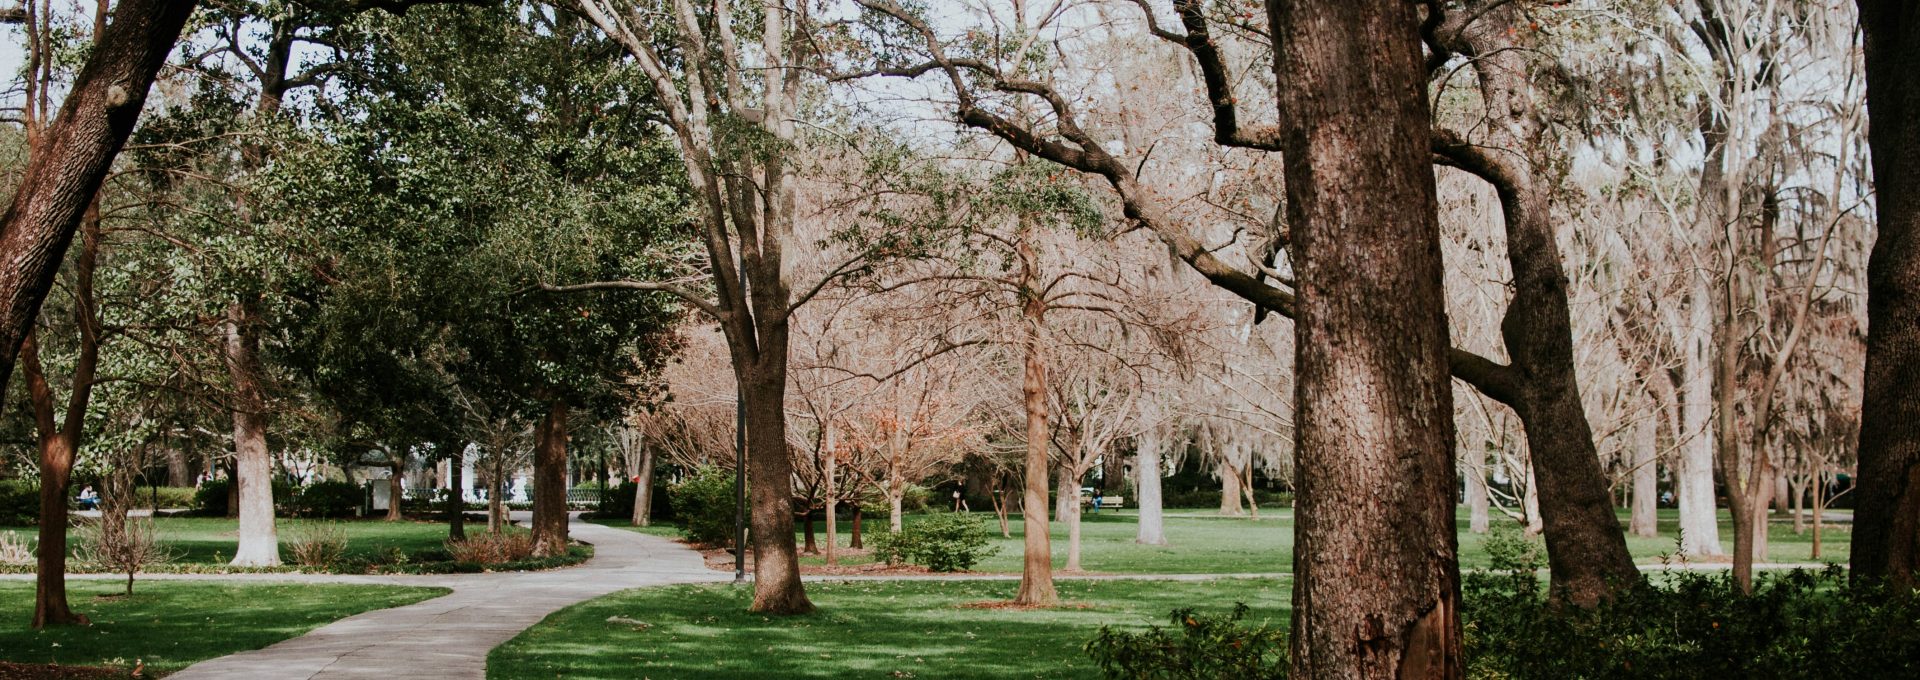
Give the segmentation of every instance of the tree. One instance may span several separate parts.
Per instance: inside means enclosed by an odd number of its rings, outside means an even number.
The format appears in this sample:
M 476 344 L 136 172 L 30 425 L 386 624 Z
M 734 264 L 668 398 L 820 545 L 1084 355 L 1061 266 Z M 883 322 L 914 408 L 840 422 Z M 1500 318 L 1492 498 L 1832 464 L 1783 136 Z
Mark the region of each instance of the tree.
M 1281 146 L 1287 173 L 1287 220 L 1296 243 L 1300 293 L 1297 311 L 1298 460 L 1292 674 L 1299 677 L 1460 677 L 1459 581 L 1452 513 L 1452 428 L 1436 198 L 1429 162 L 1431 145 L 1418 20 L 1412 3 L 1332 4 L 1277 1 L 1267 8 L 1275 42 Z
M 1895 0 L 1859 0 L 1860 22 L 1864 34 L 1867 100 L 1878 230 L 1868 267 L 1869 329 L 1858 454 L 1860 474 L 1850 566 L 1857 581 L 1885 580 L 1902 588 L 1913 588 L 1920 561 L 1920 424 L 1920 308 L 1920 6 Z
M 790 503 L 792 467 L 788 449 L 785 408 L 790 314 L 812 294 L 804 292 L 797 301 L 783 273 L 792 230 L 794 195 L 785 160 L 795 149 L 803 68 L 798 68 L 809 45 L 798 35 L 807 22 L 807 4 L 767 0 L 736 16 L 732 0 L 713 3 L 703 17 L 690 0 L 674 0 L 670 18 L 657 19 L 636 6 L 604 0 L 579 0 L 579 8 L 634 59 L 651 83 L 680 149 L 682 161 L 695 197 L 697 220 L 705 243 L 714 296 L 712 300 L 679 285 L 652 281 L 629 281 L 600 287 L 663 291 L 678 295 L 717 321 L 724 332 L 744 409 L 755 559 L 754 612 L 802 614 L 813 609 L 800 582 Z M 745 61 L 738 34 L 761 38 L 754 62 Z

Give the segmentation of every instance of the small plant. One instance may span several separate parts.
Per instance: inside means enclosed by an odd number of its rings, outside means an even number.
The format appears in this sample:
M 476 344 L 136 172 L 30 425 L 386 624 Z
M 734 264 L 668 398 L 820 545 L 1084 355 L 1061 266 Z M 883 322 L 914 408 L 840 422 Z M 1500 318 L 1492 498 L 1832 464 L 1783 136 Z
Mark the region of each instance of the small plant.
M 29 480 L 0 480 L 0 525 L 11 526 L 28 526 L 36 523 L 39 513 L 39 488 L 36 482 Z
M 132 595 L 135 575 L 144 568 L 171 561 L 175 554 L 162 544 L 151 519 L 109 516 L 76 522 L 77 538 L 72 552 L 76 561 L 98 565 L 127 575 L 125 594 Z
M 669 502 L 675 515 L 683 520 L 682 530 L 688 541 L 699 544 L 714 545 L 730 545 L 735 525 L 735 493 L 734 472 L 720 468 L 705 466 L 695 470 L 692 475 L 680 483 L 669 487 Z
M 292 553 L 295 563 L 303 566 L 325 568 L 333 566 L 345 556 L 348 543 L 347 531 L 340 524 L 333 522 L 303 522 L 289 531 L 288 546 Z
M 533 545 L 531 533 L 523 529 L 509 528 L 499 533 L 487 533 L 475 535 L 463 540 L 450 540 L 446 542 L 446 547 L 454 562 L 462 562 L 492 565 L 525 560 L 533 555 Z
M 990 534 L 985 523 L 968 514 L 941 513 L 907 525 L 902 532 L 891 532 L 875 537 L 873 547 L 875 556 L 892 564 L 907 562 L 918 563 L 935 572 L 966 571 L 983 559 L 996 553 L 998 548 L 988 546 Z
M 1084 647 L 1107 679 L 1150 680 L 1254 680 L 1287 678 L 1288 668 L 1287 633 L 1281 628 L 1261 625 L 1252 627 L 1241 624 L 1250 608 L 1239 603 L 1225 616 L 1201 614 L 1190 608 L 1173 610 L 1170 619 L 1178 633 L 1156 626 L 1140 633 L 1117 631 L 1103 625 L 1097 636 Z
M 1484 546 L 1490 560 L 1491 571 L 1527 574 L 1529 578 L 1544 565 L 1542 545 L 1528 537 L 1518 528 L 1512 525 L 1503 524 L 1496 527 L 1487 535 Z
M 10 532 L 0 532 L 0 564 L 11 565 L 22 565 L 35 563 L 35 556 L 32 546 L 27 539 L 17 536 Z

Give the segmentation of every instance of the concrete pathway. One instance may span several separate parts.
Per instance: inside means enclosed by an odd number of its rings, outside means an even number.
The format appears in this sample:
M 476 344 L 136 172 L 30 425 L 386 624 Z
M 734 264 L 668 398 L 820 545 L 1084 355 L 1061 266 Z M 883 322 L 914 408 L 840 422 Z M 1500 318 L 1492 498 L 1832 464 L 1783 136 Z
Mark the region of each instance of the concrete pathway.
M 441 576 L 310 576 L 277 574 L 249 575 L 260 580 L 277 580 L 442 586 L 454 589 L 452 594 L 411 605 L 363 613 L 322 627 L 307 634 L 262 649 L 204 661 L 168 677 L 175 680 L 338 679 L 392 680 L 402 678 L 484 679 L 487 652 L 560 608 L 612 592 L 633 587 L 728 580 L 732 575 L 706 569 L 699 554 L 669 539 L 576 521 L 569 526 L 572 538 L 595 545 L 595 556 L 580 566 L 549 571 Z

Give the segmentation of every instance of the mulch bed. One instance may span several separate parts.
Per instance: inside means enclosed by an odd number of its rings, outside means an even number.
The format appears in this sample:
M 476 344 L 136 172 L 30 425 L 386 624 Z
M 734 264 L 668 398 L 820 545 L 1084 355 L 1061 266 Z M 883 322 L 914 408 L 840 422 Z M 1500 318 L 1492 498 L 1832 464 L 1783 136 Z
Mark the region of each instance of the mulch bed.
M 53 664 L 26 664 L 7 662 L 0 662 L 0 680 L 86 680 L 123 679 L 137 677 L 152 677 L 147 674 L 133 675 L 131 669 L 87 666 L 69 666 Z

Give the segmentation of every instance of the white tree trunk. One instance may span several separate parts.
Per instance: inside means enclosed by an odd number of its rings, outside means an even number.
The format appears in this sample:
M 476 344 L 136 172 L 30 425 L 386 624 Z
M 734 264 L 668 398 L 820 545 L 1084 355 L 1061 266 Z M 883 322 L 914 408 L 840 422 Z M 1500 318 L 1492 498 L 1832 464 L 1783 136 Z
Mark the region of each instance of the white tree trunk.
M 1223 458 L 1217 465 L 1217 471 L 1221 484 L 1221 499 L 1218 514 L 1230 516 L 1239 516 L 1243 514 L 1241 503 L 1241 487 L 1238 470 L 1232 462 Z
M 247 307 L 236 302 L 229 307 L 225 343 L 226 364 L 234 383 L 234 407 L 231 412 L 236 460 L 235 481 L 238 491 L 238 543 L 231 564 L 235 566 L 260 567 L 280 565 L 271 481 L 272 467 L 266 439 L 265 403 L 260 384 L 261 371 L 257 354 L 258 343 L 253 337 Z
M 889 503 L 889 513 L 890 527 L 893 532 L 900 532 L 903 528 L 903 510 L 904 482 L 896 473 L 889 481 L 887 492 Z
M 1526 484 L 1525 493 L 1522 501 L 1523 511 L 1526 521 L 1526 534 L 1532 536 L 1540 535 L 1544 530 L 1544 522 L 1540 512 L 1540 504 L 1537 481 L 1533 466 L 1530 461 L 1526 467 Z
M 824 426 L 824 462 L 823 477 L 825 505 L 825 558 L 827 566 L 837 566 L 836 548 L 837 544 L 837 451 L 834 432 L 830 422 Z
M 1657 537 L 1658 454 L 1657 427 L 1650 419 L 1635 427 L 1632 463 L 1635 467 L 1632 474 L 1630 530 L 1633 535 L 1643 537 Z
M 1694 287 L 1690 324 L 1687 330 L 1682 383 L 1682 422 L 1687 440 L 1681 448 L 1681 463 L 1676 472 L 1676 492 L 1679 509 L 1682 554 L 1698 556 L 1721 556 L 1726 554 L 1719 537 L 1713 474 L 1713 461 L 1715 454 L 1715 433 L 1713 421 L 1712 360 L 1714 316 L 1711 303 L 1712 294 L 1705 276 Z
M 1151 428 L 1137 439 L 1137 455 L 1135 467 L 1135 492 L 1138 510 L 1137 543 L 1148 545 L 1167 545 L 1164 531 L 1161 484 L 1162 466 L 1161 449 L 1161 434 L 1158 428 Z
M 1470 515 L 1470 532 L 1483 535 L 1489 531 L 1490 523 L 1490 493 L 1488 488 L 1485 450 L 1477 442 L 1468 447 L 1474 452 L 1462 461 L 1461 472 L 1465 480 L 1466 498 Z

